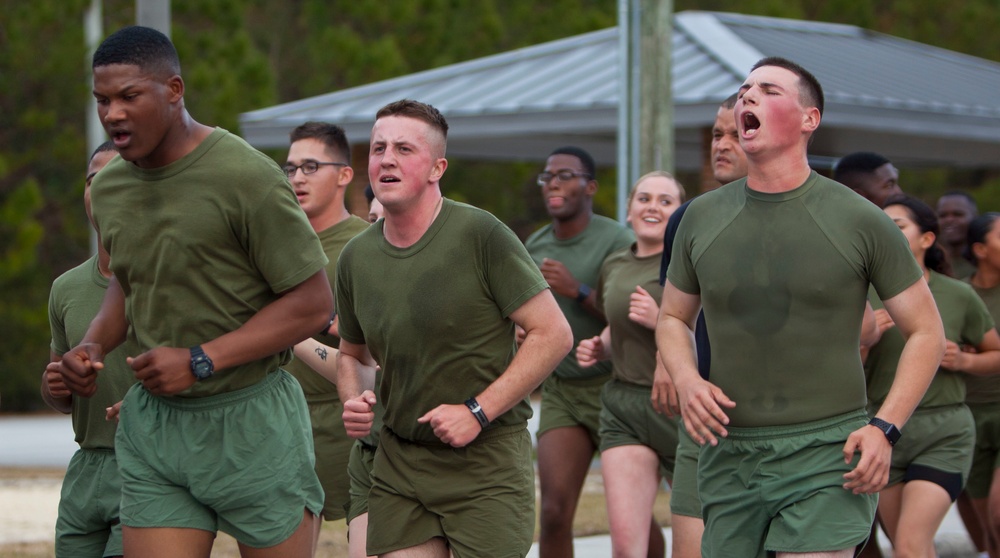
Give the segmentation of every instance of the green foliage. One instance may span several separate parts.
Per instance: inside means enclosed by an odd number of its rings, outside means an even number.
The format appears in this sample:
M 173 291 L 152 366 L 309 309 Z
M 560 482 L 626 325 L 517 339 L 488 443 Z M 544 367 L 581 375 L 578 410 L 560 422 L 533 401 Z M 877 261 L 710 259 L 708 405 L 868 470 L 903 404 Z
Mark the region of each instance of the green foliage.
M 237 131 L 237 116 L 242 112 L 536 44 L 616 25 L 617 3 L 603 0 L 388 0 L 379 2 L 315 0 L 172 0 L 172 34 L 181 56 L 188 108 L 198 121 Z M 0 0 L 0 187 L 0 383 L 5 409 L 39 407 L 38 380 L 47 355 L 46 296 L 52 279 L 87 256 L 89 229 L 80 201 L 86 156 L 84 117 L 90 92 L 82 22 L 89 0 Z M 716 10 L 847 23 L 1000 61 L 1000 42 L 993 39 L 1000 17 L 996 0 L 968 0 L 945 9 L 932 0 L 887 0 L 879 3 L 854 0 L 675 0 L 675 10 Z M 490 209 L 523 236 L 547 220 L 534 179 L 539 163 L 504 164 L 453 160 L 443 184 L 448 196 Z M 903 186 L 932 203 L 943 189 L 970 187 L 984 208 L 1000 208 L 1000 178 L 995 175 L 934 169 L 929 171 L 904 171 Z M 103 23 L 106 34 L 135 21 L 135 0 L 103 0 Z M 615 214 L 613 169 L 603 169 L 595 209 L 606 216 Z

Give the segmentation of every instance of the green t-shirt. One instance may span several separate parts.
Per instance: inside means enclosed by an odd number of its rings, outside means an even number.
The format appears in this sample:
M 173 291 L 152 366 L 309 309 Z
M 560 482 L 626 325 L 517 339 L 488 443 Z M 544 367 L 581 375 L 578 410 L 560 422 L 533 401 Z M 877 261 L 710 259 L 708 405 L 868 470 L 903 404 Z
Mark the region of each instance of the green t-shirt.
M 125 309 L 129 326 L 128 337 L 141 353 L 160 346 L 184 348 L 202 344 L 241 327 L 262 308 L 278 299 L 280 294 L 302 283 L 328 264 L 318 239 L 307 221 L 283 172 L 273 161 L 228 131 L 217 129 L 189 154 L 164 167 L 146 170 L 120 158 L 113 159 L 92 183 L 92 210 L 104 244 L 111 256 L 111 267 L 126 296 Z M 290 349 L 276 354 L 227 369 L 217 370 L 211 378 L 195 384 L 179 396 L 204 397 L 252 386 L 290 359 Z
M 632 231 L 613 220 L 599 215 L 592 215 L 589 225 L 580 233 L 570 239 L 556 239 L 551 223 L 534 232 L 524 243 L 536 265 L 541 266 L 543 259 L 548 258 L 561 262 L 578 281 L 591 287 L 596 287 L 601 267 L 605 259 L 612 253 L 628 246 L 635 241 Z M 573 332 L 575 348 L 580 341 L 600 334 L 606 324 L 604 320 L 586 311 L 574 298 L 566 297 L 553 293 Z M 610 374 L 611 363 L 603 362 L 588 368 L 581 368 L 576 360 L 575 351 L 571 351 L 555 369 L 554 374 L 563 379 L 584 379 Z
M 963 257 L 962 257 L 951 260 L 952 272 L 953 277 L 963 280 L 970 278 L 976 271 L 976 267 Z
M 680 225 L 672 250 L 668 278 L 675 287 L 688 294 L 700 294 L 712 349 L 712 379 L 737 405 L 727 411 L 732 426 L 745 427 L 784 425 L 824 419 L 866 407 L 865 379 L 859 351 L 861 324 L 869 282 L 884 299 L 897 295 L 923 276 L 897 226 L 879 208 L 837 183 L 813 173 L 802 186 L 788 192 L 771 194 L 752 191 L 744 178 L 694 199 Z
M 965 375 L 965 379 L 967 390 L 965 402 L 975 404 L 1000 402 L 1000 375 L 982 376 Z M 973 286 L 974 290 L 984 302 L 995 322 L 1000 318 L 1000 285 L 989 289 L 983 289 Z
M 61 356 L 80 343 L 102 304 L 109 282 L 98 270 L 98 256 L 93 256 L 82 264 L 64 273 L 54 281 L 50 292 L 48 312 L 51 335 L 51 350 Z M 126 362 L 127 350 L 124 345 L 107 354 L 104 361 L 105 368 L 98 373 L 96 393 L 91 397 L 72 396 L 72 418 L 76 442 L 84 449 L 113 449 L 117 421 L 106 421 L 106 408 L 122 400 L 126 392 L 136 381 L 133 372 Z
M 548 286 L 513 232 L 488 212 L 445 199 L 438 216 L 418 242 L 408 248 L 397 248 L 386 241 L 381 220 L 347 244 L 338 263 L 336 294 L 342 340 L 366 345 L 384 373 L 377 392 L 385 407 L 384 424 L 401 438 L 420 443 L 441 444 L 429 425 L 416 423 L 419 417 L 441 404 L 459 404 L 483 391 L 506 370 L 515 353 L 514 323 L 508 316 Z M 491 427 L 524 425 L 532 412 L 527 398 L 499 417 L 490 417 Z
M 946 339 L 959 344 L 979 345 L 987 331 L 994 328 L 994 322 L 985 305 L 969 285 L 935 272 L 931 271 L 928 284 L 942 319 Z M 899 359 L 906 341 L 895 326 L 884 332 L 878 343 L 871 348 L 865 364 L 870 404 L 876 408 L 881 406 L 894 380 Z M 966 397 L 966 385 L 963 380 L 967 375 L 939 368 L 918 407 L 927 408 L 962 403 Z M 868 297 L 875 309 L 883 308 L 882 300 L 872 294 Z
M 644 386 L 652 386 L 656 365 L 655 331 L 633 321 L 628 316 L 632 293 L 636 293 L 636 286 L 642 286 L 659 305 L 663 289 L 659 282 L 659 269 L 662 253 L 640 258 L 635 255 L 634 246 L 613 253 L 604 262 L 598 284 L 598 307 L 602 308 L 610 325 L 612 357 L 612 375 L 615 379 Z
M 350 217 L 318 233 L 324 252 L 329 262 L 326 267 L 327 276 L 330 283 L 331 289 L 335 289 L 336 279 L 336 264 L 343 248 L 350 239 L 369 227 L 368 222 L 352 214 Z M 294 358 L 284 368 L 298 380 L 302 387 L 308 402 L 338 401 L 337 386 L 302 362 Z M 339 347 L 339 338 L 335 336 L 317 334 L 312 337 L 320 342 L 333 347 Z

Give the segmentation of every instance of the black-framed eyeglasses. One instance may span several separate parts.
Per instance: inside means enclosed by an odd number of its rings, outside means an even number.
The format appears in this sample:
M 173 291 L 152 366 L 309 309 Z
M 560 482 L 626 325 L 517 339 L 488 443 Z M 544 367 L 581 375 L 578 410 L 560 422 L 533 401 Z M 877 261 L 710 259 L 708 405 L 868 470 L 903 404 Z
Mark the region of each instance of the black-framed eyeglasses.
M 310 175 L 316 173 L 320 167 L 325 165 L 340 166 L 350 166 L 346 163 L 334 162 L 328 162 L 306 161 L 300 165 L 296 165 L 289 163 L 284 165 L 282 168 L 287 177 L 291 178 L 295 176 L 297 170 L 301 169 L 304 175 Z
M 573 172 L 568 170 L 563 170 L 556 173 L 545 172 L 541 173 L 537 176 L 537 184 L 540 186 L 544 186 L 554 179 L 561 183 L 567 183 L 576 178 L 590 178 L 590 174 Z

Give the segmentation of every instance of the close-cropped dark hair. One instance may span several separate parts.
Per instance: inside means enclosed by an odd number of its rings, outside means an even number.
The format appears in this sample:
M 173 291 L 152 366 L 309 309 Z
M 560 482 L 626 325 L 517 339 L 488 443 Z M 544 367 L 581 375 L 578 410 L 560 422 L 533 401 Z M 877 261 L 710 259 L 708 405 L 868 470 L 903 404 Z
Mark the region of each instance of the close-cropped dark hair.
M 734 93 L 728 97 L 721 103 L 720 107 L 729 110 L 734 109 L 736 103 L 738 99 L 738 93 Z
M 88 161 L 92 161 L 97 154 L 103 152 L 117 152 L 113 142 L 109 140 L 99 145 L 93 152 L 89 157 Z
M 152 28 L 140 26 L 130 26 L 119 30 L 106 38 L 94 52 L 92 68 L 116 64 L 133 65 L 140 67 L 144 72 L 153 73 L 165 78 L 180 74 L 180 64 L 177 52 L 169 38 L 162 33 Z
M 579 147 L 573 146 L 563 146 L 552 151 L 549 156 L 557 155 L 561 154 L 573 156 L 579 159 L 584 167 L 584 171 L 588 174 L 591 179 L 595 178 L 596 174 L 596 166 L 593 157 L 585 150 Z
M 447 138 L 448 126 L 447 121 L 440 111 L 431 105 L 417 101 L 408 99 L 404 99 L 387 104 L 376 113 L 376 120 L 390 116 L 400 116 L 412 118 L 420 120 L 428 124 L 439 131 L 445 139 Z
M 311 121 L 294 128 L 290 134 L 290 143 L 306 139 L 313 139 L 323 143 L 332 154 L 343 159 L 342 161 L 332 161 L 350 164 L 351 160 L 350 147 L 344 130 L 339 126 L 330 123 Z
M 846 176 L 853 176 L 859 174 L 872 174 L 877 169 L 891 162 L 887 158 L 877 153 L 861 151 L 848 154 L 840 159 L 837 163 L 833 175 L 833 179 L 839 182 L 844 183 L 842 179 Z
M 922 233 L 930 232 L 935 235 L 935 241 L 926 251 L 924 257 L 924 265 L 929 269 L 945 275 L 951 276 L 951 265 L 945 252 L 937 242 L 940 232 L 938 219 L 935 211 L 925 203 L 916 198 L 905 194 L 890 197 L 886 202 L 884 207 L 898 205 L 906 208 L 912 220 L 919 228 Z
M 972 220 L 968 226 L 967 235 L 967 243 L 963 255 L 968 261 L 974 265 L 978 265 L 978 258 L 976 257 L 972 248 L 975 243 L 986 243 L 986 237 L 992 230 L 997 220 L 1000 219 L 1000 212 L 986 212 Z
M 822 117 L 825 102 L 822 88 L 816 77 L 811 73 L 801 66 L 787 59 L 780 57 L 766 57 L 757 62 L 751 70 L 751 72 L 761 67 L 772 66 L 783 68 L 797 75 L 800 81 L 799 92 L 800 99 L 805 106 L 815 106 Z
M 939 199 L 947 197 L 959 197 L 965 199 L 971 206 L 973 210 L 973 216 L 978 212 L 978 207 L 977 203 L 975 199 L 969 192 L 962 190 L 951 190 L 941 195 Z

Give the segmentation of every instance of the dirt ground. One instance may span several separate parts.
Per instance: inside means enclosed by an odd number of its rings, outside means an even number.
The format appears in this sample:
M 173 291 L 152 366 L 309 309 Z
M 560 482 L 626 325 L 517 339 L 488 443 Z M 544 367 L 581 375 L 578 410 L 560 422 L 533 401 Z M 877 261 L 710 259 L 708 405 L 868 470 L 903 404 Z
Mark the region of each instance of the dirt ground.
M 20 469 L 0 468 L 0 558 L 37 558 L 53 556 L 53 537 L 61 483 L 64 471 L 56 469 Z M 574 535 L 583 536 L 607 533 L 607 522 L 602 482 L 599 470 L 594 470 L 588 477 L 574 523 Z M 346 528 L 343 521 L 325 522 L 321 535 L 317 558 L 346 557 Z M 239 556 L 234 540 L 224 533 L 220 533 L 213 551 L 212 557 L 226 558 Z M 654 507 L 654 514 L 663 526 L 669 525 L 669 493 L 660 491 Z

